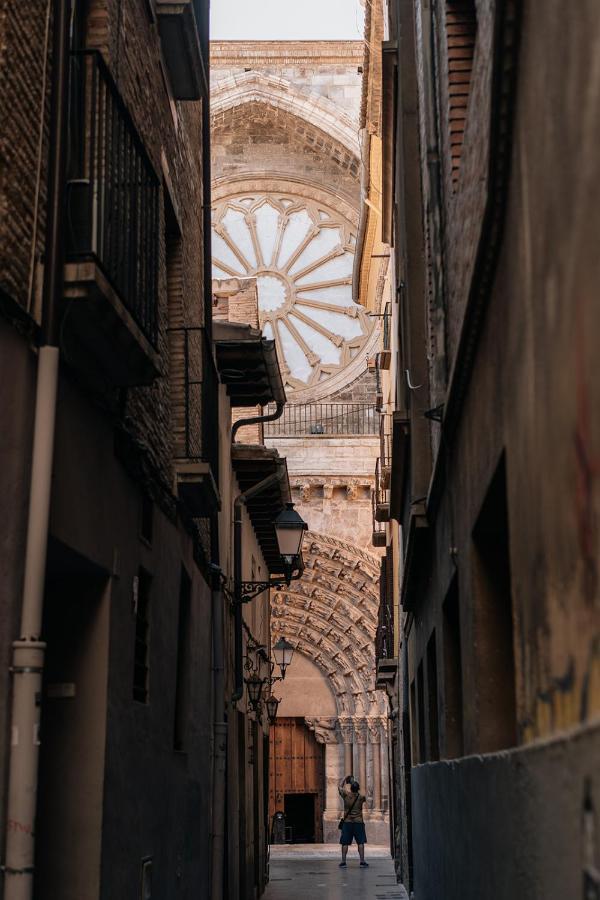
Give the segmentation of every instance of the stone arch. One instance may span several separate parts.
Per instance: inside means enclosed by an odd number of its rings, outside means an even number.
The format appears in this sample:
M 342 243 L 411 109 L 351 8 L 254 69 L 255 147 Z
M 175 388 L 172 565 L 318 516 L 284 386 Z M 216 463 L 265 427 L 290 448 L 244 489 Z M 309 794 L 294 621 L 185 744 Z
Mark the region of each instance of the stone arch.
M 305 571 L 302 579 L 286 588 L 275 592 L 272 599 L 272 627 L 274 639 L 283 633 L 297 650 L 313 661 L 330 681 L 335 696 L 339 716 L 363 716 L 383 715 L 386 706 L 374 685 L 374 640 L 377 622 L 378 596 L 377 580 L 379 564 L 377 557 L 352 545 L 325 535 L 309 532 L 305 544 Z
M 323 134 L 332 138 L 358 158 L 360 154 L 358 135 L 358 126 L 328 98 L 311 91 L 300 91 L 290 81 L 278 76 L 253 71 L 233 75 L 219 80 L 211 91 L 211 115 L 214 128 L 218 128 L 220 120 L 225 112 L 248 103 L 265 104 L 303 119 Z

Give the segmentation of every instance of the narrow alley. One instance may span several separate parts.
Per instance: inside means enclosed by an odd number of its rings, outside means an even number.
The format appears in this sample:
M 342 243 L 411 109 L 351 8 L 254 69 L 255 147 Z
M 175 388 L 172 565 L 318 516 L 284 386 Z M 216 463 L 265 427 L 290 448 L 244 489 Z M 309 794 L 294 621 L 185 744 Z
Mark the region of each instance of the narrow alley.
M 265 900 L 306 900 L 311 897 L 317 900 L 409 900 L 404 888 L 398 884 L 388 848 L 383 847 L 371 847 L 368 853 L 369 869 L 359 869 L 357 853 L 349 853 L 347 869 L 339 869 L 339 848 L 334 845 L 299 845 L 288 847 L 271 849 L 269 882 L 264 896 Z
M 0 900 L 600 900 L 600 2 L 556 0 L 0 0 Z

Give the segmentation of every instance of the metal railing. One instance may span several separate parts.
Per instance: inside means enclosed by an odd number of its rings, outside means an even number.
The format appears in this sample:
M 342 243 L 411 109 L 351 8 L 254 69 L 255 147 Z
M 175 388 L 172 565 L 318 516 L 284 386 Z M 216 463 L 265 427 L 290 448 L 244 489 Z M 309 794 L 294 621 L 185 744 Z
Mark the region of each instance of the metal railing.
M 386 351 L 391 350 L 391 305 L 388 301 L 385 306 L 384 312 L 382 316 L 383 325 L 382 344 L 382 349 Z
M 110 73 L 98 51 L 84 51 L 72 54 L 71 141 L 70 167 L 68 179 L 68 225 L 67 248 L 68 258 L 93 258 L 101 268 L 125 306 L 149 340 L 155 344 L 157 333 L 157 300 L 159 236 L 159 181 L 130 115 Z
M 394 627 L 393 604 L 393 579 L 392 556 L 389 547 L 386 556 L 381 559 L 380 588 L 380 601 L 378 615 L 378 622 L 375 639 L 375 654 L 377 659 L 388 659 L 394 657 Z
M 390 501 L 389 492 L 389 474 L 391 462 L 390 457 L 380 457 L 376 459 L 375 476 L 375 487 L 374 491 L 375 499 L 375 508 L 374 519 L 380 522 L 384 522 L 389 520 L 389 505 Z
M 324 435 L 377 435 L 379 430 L 379 418 L 375 405 L 360 403 L 315 403 L 311 404 L 288 404 L 279 420 L 264 425 L 264 437 Z M 269 406 L 269 413 L 275 410 Z
M 213 476 L 218 481 L 218 423 L 217 419 L 218 381 L 210 346 L 205 329 L 200 326 L 169 329 L 170 373 L 172 404 L 172 431 L 174 443 L 174 456 L 175 460 L 204 461 L 210 463 Z

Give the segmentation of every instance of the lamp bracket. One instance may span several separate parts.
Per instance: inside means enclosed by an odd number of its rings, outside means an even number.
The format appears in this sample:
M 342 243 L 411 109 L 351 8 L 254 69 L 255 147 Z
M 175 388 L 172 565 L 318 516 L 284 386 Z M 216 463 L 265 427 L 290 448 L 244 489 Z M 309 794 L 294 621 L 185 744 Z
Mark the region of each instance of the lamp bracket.
M 290 582 L 290 578 L 281 578 L 277 579 L 272 579 L 268 581 L 244 581 L 241 583 L 240 600 L 241 603 L 246 603 L 251 601 L 265 591 L 271 588 L 276 588 L 284 586 L 289 586 Z

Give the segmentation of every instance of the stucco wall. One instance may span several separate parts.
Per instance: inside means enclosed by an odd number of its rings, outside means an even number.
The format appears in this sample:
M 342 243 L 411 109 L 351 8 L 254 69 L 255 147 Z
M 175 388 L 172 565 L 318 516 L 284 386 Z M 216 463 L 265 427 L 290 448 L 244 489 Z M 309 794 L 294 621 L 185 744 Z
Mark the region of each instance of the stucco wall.
M 600 726 L 528 749 L 419 766 L 412 771 L 413 839 L 416 900 L 567 900 L 596 895 L 584 891 L 584 870 L 600 852 L 600 833 L 597 808 L 586 809 L 586 797 L 600 793 Z

